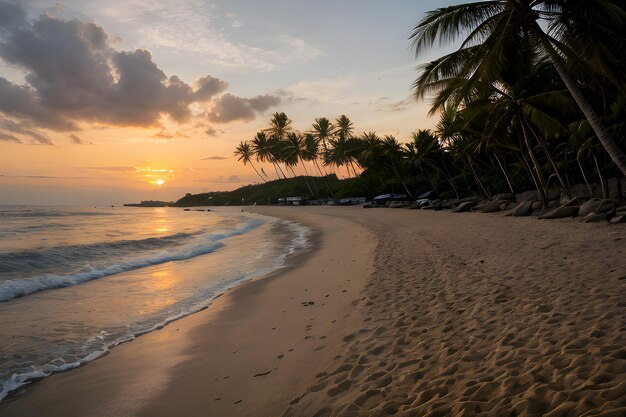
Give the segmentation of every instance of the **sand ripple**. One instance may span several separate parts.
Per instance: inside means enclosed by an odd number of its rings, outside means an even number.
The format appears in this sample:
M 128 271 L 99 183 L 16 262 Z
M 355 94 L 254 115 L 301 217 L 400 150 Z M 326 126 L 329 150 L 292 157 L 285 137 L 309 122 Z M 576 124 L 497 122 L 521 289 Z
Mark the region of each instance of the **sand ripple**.
M 626 312 L 626 241 L 623 228 L 564 222 L 540 223 L 533 219 L 506 219 L 492 215 L 433 213 L 368 210 L 359 221 L 371 229 L 379 239 L 376 257 L 377 272 L 370 279 L 360 306 L 362 329 L 345 335 L 338 354 L 326 370 L 318 374 L 314 383 L 290 405 L 283 416 L 495 416 L 626 416 L 626 345 L 624 336 Z

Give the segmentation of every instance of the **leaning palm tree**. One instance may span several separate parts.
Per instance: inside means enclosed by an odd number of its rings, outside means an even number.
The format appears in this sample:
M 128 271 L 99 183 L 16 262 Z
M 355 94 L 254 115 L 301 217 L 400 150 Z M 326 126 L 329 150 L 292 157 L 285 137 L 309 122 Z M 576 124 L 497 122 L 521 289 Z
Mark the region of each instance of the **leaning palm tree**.
M 256 156 L 257 161 L 263 162 L 267 162 L 271 163 L 274 167 L 278 178 L 282 178 L 279 172 L 279 167 L 277 163 L 275 145 L 274 141 L 270 138 L 268 138 L 264 131 L 259 131 L 251 141 L 251 147 L 253 152 Z M 287 178 L 283 174 L 283 178 Z
M 451 100 L 459 103 L 470 95 L 474 86 L 471 82 L 461 91 L 451 95 L 449 87 L 462 79 L 478 82 L 495 82 L 514 59 L 514 55 L 521 49 L 531 47 L 549 58 L 605 149 L 619 169 L 626 175 L 626 156 L 607 132 L 576 81 L 568 71 L 568 61 L 596 72 L 614 81 L 621 90 L 624 84 L 623 71 L 619 73 L 619 66 L 612 63 L 622 61 L 626 12 L 618 0 L 532 0 L 528 1 L 512 0 L 495 0 L 468 3 L 438 9 L 429 13 L 415 28 L 411 36 L 416 54 L 442 40 L 451 41 L 468 32 L 460 49 L 422 66 L 422 71 L 415 83 L 416 94 L 420 98 L 429 93 L 436 93 L 434 112 Z M 599 45 L 593 41 L 598 38 L 613 40 L 617 48 L 602 48 L 602 54 L 596 53 Z M 547 23 L 548 32 L 542 29 L 541 22 Z
M 236 159 L 243 162 L 244 166 L 249 163 L 260 178 L 265 182 L 267 181 L 259 172 L 254 165 L 251 158 L 254 154 L 249 143 L 247 142 L 241 141 L 239 145 L 237 146 L 234 154 L 239 157 Z

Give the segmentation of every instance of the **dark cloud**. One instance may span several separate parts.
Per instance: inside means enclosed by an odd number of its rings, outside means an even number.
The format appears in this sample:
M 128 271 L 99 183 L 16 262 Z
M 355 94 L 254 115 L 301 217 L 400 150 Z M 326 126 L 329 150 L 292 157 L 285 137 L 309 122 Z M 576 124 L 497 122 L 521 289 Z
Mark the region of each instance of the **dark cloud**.
M 198 79 L 197 82 L 198 88 L 195 93 L 195 96 L 198 101 L 205 101 L 224 91 L 228 88 L 228 82 L 209 76 Z
M 226 82 L 209 76 L 198 79 L 196 90 L 175 76 L 168 77 L 157 65 L 148 51 L 142 49 L 119 52 L 111 48 L 107 34 L 96 23 L 87 23 L 76 20 L 67 21 L 43 14 L 33 21 L 27 20 L 25 11 L 18 6 L 0 1 L 0 57 L 8 63 L 22 68 L 26 73 L 26 85 L 18 85 L 0 77 L 0 113 L 32 121 L 41 127 L 59 130 L 72 130 L 77 121 L 99 122 L 122 126 L 150 126 L 158 124 L 161 115 L 168 115 L 176 121 L 182 122 L 192 117 L 188 106 L 195 101 L 204 101 L 223 91 L 227 86 Z
M 21 140 L 19 139 L 13 135 L 6 133 L 0 131 L 0 141 L 13 142 L 17 143 L 21 143 Z
M 200 160 L 225 160 L 230 158 L 219 156 L 211 156 L 209 157 L 203 158 Z
M 269 95 L 262 95 L 251 98 L 244 98 L 235 96 L 227 93 L 217 99 L 214 107 L 208 115 L 209 120 L 214 122 L 225 123 L 238 120 L 247 121 L 253 120 L 257 114 L 265 111 L 271 107 L 280 104 L 280 97 Z
M 87 145 L 92 143 L 90 143 L 85 141 L 78 136 L 74 134 L 71 134 L 67 137 L 69 137 L 71 143 L 79 145 Z
M 28 122 L 19 122 L 9 119 L 2 119 L 0 122 L 0 133 L 6 136 L 14 136 L 14 134 L 25 136 L 31 139 L 33 144 L 51 145 L 55 144 L 45 135 L 36 129 Z

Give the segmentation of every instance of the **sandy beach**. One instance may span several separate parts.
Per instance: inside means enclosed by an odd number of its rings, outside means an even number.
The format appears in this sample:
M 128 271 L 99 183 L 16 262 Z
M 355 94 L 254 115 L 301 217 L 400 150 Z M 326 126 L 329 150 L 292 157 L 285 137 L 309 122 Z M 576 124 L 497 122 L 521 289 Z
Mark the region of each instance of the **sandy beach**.
M 78 369 L 46 378 L 0 405 L 0 415 L 13 416 L 381 416 L 626 416 L 626 228 L 622 225 L 582 223 L 571 219 L 540 221 L 533 217 L 511 218 L 496 214 L 456 213 L 398 209 L 363 209 L 359 207 L 254 207 L 257 213 L 292 219 L 314 229 L 312 250 L 292 256 L 289 267 L 271 276 L 239 286 L 216 300 L 209 308 L 113 349 L 109 355 Z

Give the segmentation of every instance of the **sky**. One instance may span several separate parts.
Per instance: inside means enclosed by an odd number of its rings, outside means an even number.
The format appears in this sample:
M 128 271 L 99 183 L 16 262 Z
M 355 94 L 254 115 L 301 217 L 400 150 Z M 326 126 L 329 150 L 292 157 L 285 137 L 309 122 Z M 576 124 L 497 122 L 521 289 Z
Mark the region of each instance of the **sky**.
M 373 131 L 407 141 L 414 130 L 434 127 L 437 119 L 427 117 L 428 103 L 415 101 L 410 91 L 419 66 L 451 50 L 436 48 L 416 57 L 408 39 L 414 26 L 430 10 L 456 2 L 440 0 L 314 0 L 70 0 L 57 2 L 38 0 L 0 0 L 0 204 L 104 205 L 152 199 L 173 201 L 187 193 L 228 190 L 260 181 L 251 167 L 239 163 L 233 155 L 235 146 L 266 127 L 273 112 L 286 112 L 296 130 L 309 131 L 316 117 L 334 118 L 345 113 L 354 123 L 356 132 Z

